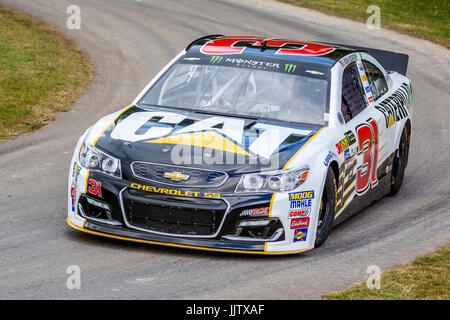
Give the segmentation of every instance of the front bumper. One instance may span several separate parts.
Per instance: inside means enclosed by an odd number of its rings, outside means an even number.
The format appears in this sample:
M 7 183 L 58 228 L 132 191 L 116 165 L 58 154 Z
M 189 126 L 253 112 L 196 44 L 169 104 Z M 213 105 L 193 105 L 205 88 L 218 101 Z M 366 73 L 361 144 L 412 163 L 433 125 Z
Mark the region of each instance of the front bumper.
M 85 219 L 81 227 L 71 222 L 70 217 L 66 219 L 69 226 L 77 230 L 94 235 L 116 239 L 149 244 L 192 249 L 222 252 L 256 254 L 293 254 L 303 252 L 310 249 L 286 251 L 270 252 L 266 250 L 266 243 L 238 243 L 229 241 L 217 240 L 212 240 L 190 239 L 175 237 L 170 237 L 147 233 L 122 227 L 112 226 L 105 225 L 94 221 L 89 221 Z
M 312 239 L 307 239 L 311 241 L 298 242 L 292 241 L 294 230 L 289 226 L 290 220 L 286 219 L 288 207 L 287 195 L 279 194 L 252 195 L 220 194 L 220 197 L 215 197 L 217 190 L 200 190 L 198 198 L 192 196 L 187 196 L 189 191 L 181 190 L 176 194 L 163 194 L 156 190 L 176 191 L 166 187 L 152 186 L 156 189 L 140 188 L 150 183 L 136 179 L 117 179 L 104 174 L 87 170 L 81 167 L 74 156 L 69 176 L 68 201 L 68 215 L 67 222 L 69 226 L 77 230 L 91 234 L 128 241 L 168 246 L 212 251 L 257 254 L 293 254 L 303 252 L 313 248 Z M 219 199 L 228 205 L 220 219 L 220 224 L 208 234 L 194 235 L 172 234 L 146 229 L 145 224 L 142 228 L 137 228 L 136 220 L 130 220 L 143 217 L 129 216 L 129 200 L 136 196 L 140 197 L 144 194 L 152 198 L 152 202 L 172 201 L 172 208 L 175 199 L 180 199 L 180 204 L 184 202 L 184 208 L 189 205 L 197 210 L 203 205 L 202 200 L 215 201 Z M 268 237 L 259 239 L 235 238 L 230 235 L 236 226 L 236 222 L 243 219 L 241 213 L 247 208 L 270 207 L 269 215 L 263 217 L 278 223 L 270 232 Z M 94 219 L 80 209 L 80 204 L 84 205 L 82 200 L 89 198 L 111 205 L 112 210 L 110 218 L 115 223 L 108 223 L 103 219 Z M 284 235 L 275 240 L 270 237 L 274 230 L 281 226 Z M 199 206 L 196 205 L 195 199 L 199 200 Z M 129 190 L 134 191 L 134 196 L 130 194 Z M 251 217 L 257 219 L 262 217 Z

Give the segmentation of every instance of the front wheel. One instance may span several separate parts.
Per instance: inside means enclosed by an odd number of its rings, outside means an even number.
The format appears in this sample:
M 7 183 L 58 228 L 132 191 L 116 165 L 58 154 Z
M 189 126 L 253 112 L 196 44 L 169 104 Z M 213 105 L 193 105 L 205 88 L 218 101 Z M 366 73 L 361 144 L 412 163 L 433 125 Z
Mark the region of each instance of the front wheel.
M 330 167 L 328 170 L 326 179 L 321 199 L 320 206 L 318 222 L 315 243 L 315 247 L 318 247 L 323 244 L 329 235 L 333 225 L 335 213 L 336 189 L 336 182 L 333 171 Z

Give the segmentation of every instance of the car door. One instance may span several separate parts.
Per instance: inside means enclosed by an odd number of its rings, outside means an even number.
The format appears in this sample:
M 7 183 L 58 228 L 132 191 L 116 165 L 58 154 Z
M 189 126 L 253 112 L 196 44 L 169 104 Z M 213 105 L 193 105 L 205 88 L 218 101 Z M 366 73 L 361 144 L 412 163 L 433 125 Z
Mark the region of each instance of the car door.
M 396 130 L 395 125 L 397 118 L 396 107 L 392 108 L 392 102 L 398 104 L 394 101 L 390 101 L 392 97 L 398 88 L 394 84 L 386 72 L 373 57 L 367 54 L 361 54 L 361 61 L 366 75 L 368 86 L 370 91 L 367 93 L 369 100 L 371 96 L 373 100 L 371 103 L 375 118 L 377 118 L 379 130 L 378 135 L 378 139 L 377 162 L 380 164 L 387 160 L 391 154 L 395 151 L 397 147 L 395 142 Z
M 336 144 L 336 149 L 342 160 L 339 170 L 339 180 L 337 192 L 336 207 L 336 216 L 340 214 L 355 196 L 362 196 L 378 183 L 377 170 L 379 141 L 378 143 L 379 124 L 382 119 L 382 115 L 374 109 L 375 101 L 372 96 L 370 86 L 362 62 L 359 58 L 344 67 L 342 74 L 342 79 L 341 112 L 343 120 L 340 129 L 341 135 Z

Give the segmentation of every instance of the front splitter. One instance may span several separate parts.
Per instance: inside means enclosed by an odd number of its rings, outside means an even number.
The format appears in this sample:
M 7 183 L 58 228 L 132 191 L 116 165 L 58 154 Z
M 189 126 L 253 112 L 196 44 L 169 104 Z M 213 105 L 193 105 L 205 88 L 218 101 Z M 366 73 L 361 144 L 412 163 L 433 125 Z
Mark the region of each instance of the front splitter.
M 83 232 L 95 235 L 122 240 L 143 243 L 191 249 L 221 252 L 253 254 L 293 254 L 303 252 L 310 249 L 290 251 L 266 251 L 266 243 L 262 242 L 254 243 L 243 243 L 223 241 L 211 240 L 192 239 L 176 237 L 169 237 L 127 229 L 121 227 L 107 226 L 106 225 L 85 220 L 82 228 L 74 224 L 67 217 L 66 221 L 70 227 Z

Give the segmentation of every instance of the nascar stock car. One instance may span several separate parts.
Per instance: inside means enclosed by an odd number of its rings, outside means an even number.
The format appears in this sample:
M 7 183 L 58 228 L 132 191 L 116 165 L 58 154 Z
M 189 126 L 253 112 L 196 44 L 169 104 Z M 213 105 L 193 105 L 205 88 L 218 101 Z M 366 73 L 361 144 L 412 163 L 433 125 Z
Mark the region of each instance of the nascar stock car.
M 383 196 L 396 193 L 401 186 L 407 162 L 411 130 L 412 92 L 410 81 L 405 77 L 408 55 L 374 49 L 260 37 L 233 37 L 213 35 L 195 40 L 172 60 L 144 89 L 128 108 L 106 116 L 86 130 L 78 142 L 70 166 L 68 193 L 68 224 L 75 229 L 96 235 L 147 243 L 218 251 L 271 254 L 298 253 L 321 245 L 329 235 L 332 227 Z

